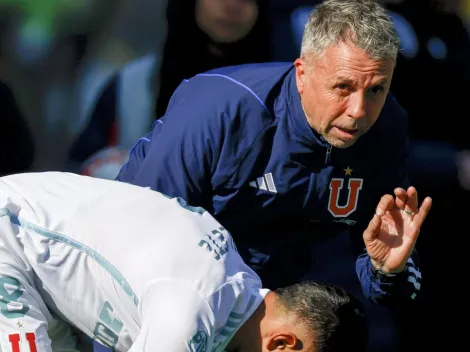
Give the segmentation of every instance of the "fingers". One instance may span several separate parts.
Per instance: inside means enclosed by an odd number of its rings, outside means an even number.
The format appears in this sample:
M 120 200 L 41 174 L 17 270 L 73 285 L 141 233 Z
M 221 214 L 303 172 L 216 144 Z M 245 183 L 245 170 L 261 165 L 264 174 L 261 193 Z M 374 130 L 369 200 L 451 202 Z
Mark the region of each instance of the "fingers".
M 407 191 L 402 188 L 396 188 L 394 191 L 396 198 L 395 202 L 397 207 L 402 210 L 404 210 L 408 198 Z
M 415 213 L 418 211 L 418 194 L 417 190 L 413 187 L 409 187 L 406 192 L 407 196 L 407 198 L 405 206 L 405 210 L 408 214 L 408 212 Z
M 395 204 L 395 200 L 393 196 L 388 194 L 382 196 L 381 200 L 380 200 L 376 209 L 376 214 L 380 216 L 382 216 L 388 211 L 392 210 Z
M 404 211 L 410 216 L 410 220 L 414 220 L 415 216 L 420 215 L 415 223 L 421 225 L 430 209 L 432 204 L 431 198 L 427 197 L 423 202 L 420 209 L 418 206 L 418 193 L 416 189 L 411 186 L 406 191 L 402 188 L 397 188 L 394 190 L 395 198 L 391 195 L 387 194 L 381 198 L 376 209 L 376 215 L 383 216 L 387 211 L 391 211 L 395 207 Z
M 402 188 L 397 188 L 393 191 L 396 197 L 395 202 L 397 208 L 402 210 L 412 215 L 417 211 L 418 207 L 418 194 L 415 188 L 411 186 L 406 190 Z
M 431 208 L 432 204 L 432 200 L 430 197 L 426 197 L 422 203 L 420 208 L 418 212 L 414 215 L 413 221 L 416 225 L 419 229 L 425 220 Z
M 374 215 L 367 228 L 364 232 L 363 235 L 363 239 L 365 243 L 369 241 L 373 241 L 378 235 L 381 227 L 382 221 L 381 217 L 377 214 L 374 214 Z

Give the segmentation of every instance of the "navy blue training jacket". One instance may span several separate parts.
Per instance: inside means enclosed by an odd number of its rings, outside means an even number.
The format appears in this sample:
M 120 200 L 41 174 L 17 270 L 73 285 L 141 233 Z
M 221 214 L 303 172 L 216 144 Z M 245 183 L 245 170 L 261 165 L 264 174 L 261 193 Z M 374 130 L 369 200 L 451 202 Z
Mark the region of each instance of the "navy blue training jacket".
M 275 271 L 295 261 L 303 261 L 302 249 L 318 241 L 323 241 L 346 230 L 351 233 L 351 249 L 356 257 L 356 272 L 365 295 L 376 302 L 387 302 L 391 298 L 414 298 L 420 286 L 421 275 L 417 266 L 416 253 L 409 260 L 407 270 L 391 278 L 379 277 L 372 272 L 370 260 L 364 249 L 362 233 L 373 215 L 380 197 L 399 186 L 407 188 L 406 161 L 408 152 L 407 115 L 390 94 L 376 124 L 350 148 L 343 149 L 333 148 L 307 124 L 295 83 L 295 69 L 291 63 L 266 63 L 222 68 L 198 75 L 181 83 L 172 97 L 165 115 L 154 123 L 152 131 L 137 142 L 131 153 L 129 162 L 121 169 L 118 180 L 154 189 L 173 197 L 182 197 L 190 205 L 203 207 L 214 215 L 233 235 L 243 257 L 254 267 L 259 269 L 268 257 L 291 262 L 279 265 Z M 286 254 L 289 248 L 294 248 L 291 257 Z

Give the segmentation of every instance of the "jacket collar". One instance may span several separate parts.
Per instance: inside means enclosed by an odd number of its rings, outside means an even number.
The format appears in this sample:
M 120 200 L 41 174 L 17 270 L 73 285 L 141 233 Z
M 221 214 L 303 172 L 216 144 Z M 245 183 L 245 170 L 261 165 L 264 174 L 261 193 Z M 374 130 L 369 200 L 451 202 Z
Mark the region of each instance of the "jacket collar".
M 326 147 L 328 144 L 323 137 L 310 127 L 307 121 L 305 113 L 302 106 L 300 94 L 298 93 L 295 74 L 296 70 L 294 65 L 286 77 L 283 87 L 283 94 L 286 98 L 288 115 L 288 123 L 292 131 L 292 133 L 295 139 L 310 146 L 318 145 Z

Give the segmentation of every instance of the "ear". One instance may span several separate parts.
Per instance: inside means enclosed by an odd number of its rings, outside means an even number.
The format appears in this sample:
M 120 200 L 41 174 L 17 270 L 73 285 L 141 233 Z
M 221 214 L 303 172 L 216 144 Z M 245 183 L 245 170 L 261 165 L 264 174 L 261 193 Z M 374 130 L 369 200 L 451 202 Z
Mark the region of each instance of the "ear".
M 296 335 L 292 333 L 288 332 L 288 333 L 279 334 L 272 336 L 268 342 L 267 346 L 267 350 L 270 351 L 282 351 L 295 350 L 299 341 Z
M 299 94 L 302 94 L 304 91 L 306 76 L 306 64 L 305 60 L 299 58 L 295 60 L 294 65 L 296 69 L 296 83 Z

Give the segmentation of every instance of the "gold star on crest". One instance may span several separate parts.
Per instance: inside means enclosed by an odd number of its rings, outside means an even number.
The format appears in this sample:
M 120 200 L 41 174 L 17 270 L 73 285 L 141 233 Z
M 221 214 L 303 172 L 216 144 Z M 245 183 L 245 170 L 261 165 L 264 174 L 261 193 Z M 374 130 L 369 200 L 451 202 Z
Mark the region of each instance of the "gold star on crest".
M 22 328 L 23 327 L 23 323 L 20 321 L 18 321 L 17 324 L 18 328 Z
M 346 169 L 342 169 L 345 171 L 345 175 L 347 176 L 351 176 L 352 174 L 353 169 L 349 168 L 349 167 L 348 165 Z

